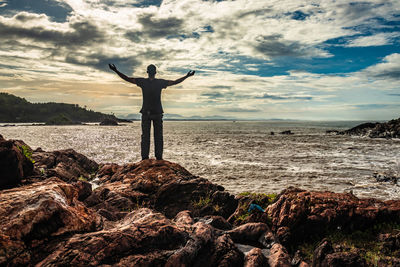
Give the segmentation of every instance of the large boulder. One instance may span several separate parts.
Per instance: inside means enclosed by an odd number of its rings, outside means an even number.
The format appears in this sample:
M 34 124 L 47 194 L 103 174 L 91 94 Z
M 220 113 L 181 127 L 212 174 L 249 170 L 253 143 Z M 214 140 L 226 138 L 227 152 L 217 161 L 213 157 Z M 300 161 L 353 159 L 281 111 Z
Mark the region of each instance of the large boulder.
M 189 210 L 193 212 L 194 216 L 215 215 L 219 215 L 227 218 L 236 209 L 237 201 L 234 196 L 224 191 L 223 187 L 212 183 L 205 179 L 192 175 L 185 169 L 177 164 L 163 160 L 161 161 L 149 159 L 136 163 L 132 163 L 121 166 L 114 164 L 106 164 L 98 171 L 98 177 L 100 181 L 100 185 L 85 202 L 89 206 L 99 210 L 106 210 L 110 213 L 108 217 L 115 219 L 121 219 L 125 213 L 140 207 L 149 207 L 161 212 L 169 218 L 173 218 L 178 213 L 183 210 Z
M 1 135 L 0 142 L 0 174 L 1 172 L 0 181 L 0 189 L 9 188 L 17 185 L 26 177 L 32 174 L 33 170 L 32 158 L 29 158 L 32 152 L 31 148 L 22 141 L 16 140 L 5 140 Z
M 66 183 L 56 178 L 52 178 L 45 181 L 10 189 L 0 191 L 0 265 L 27 265 L 39 260 L 60 241 L 75 233 L 86 231 L 93 231 L 99 229 L 102 223 L 99 216 L 92 210 L 85 207 L 78 199 L 79 192 L 75 186 Z
M 61 150 L 49 152 L 44 151 L 39 148 L 33 151 L 32 157 L 35 162 L 35 168 L 45 177 L 51 177 L 55 176 L 67 182 L 74 182 L 80 179 L 87 180 L 94 177 L 97 170 L 98 170 L 99 166 L 96 162 L 79 153 L 72 149 Z
M 362 230 L 371 227 L 381 222 L 389 222 L 400 223 L 400 200 L 382 201 L 375 199 L 360 199 L 349 193 L 317 192 L 303 190 L 295 188 L 288 188 L 279 195 L 277 201 L 268 207 L 266 211 L 271 218 L 272 224 L 272 229 L 277 235 L 280 241 L 284 244 L 292 244 L 304 240 L 313 235 L 318 235 L 323 236 L 328 230 L 340 229 L 348 231 Z

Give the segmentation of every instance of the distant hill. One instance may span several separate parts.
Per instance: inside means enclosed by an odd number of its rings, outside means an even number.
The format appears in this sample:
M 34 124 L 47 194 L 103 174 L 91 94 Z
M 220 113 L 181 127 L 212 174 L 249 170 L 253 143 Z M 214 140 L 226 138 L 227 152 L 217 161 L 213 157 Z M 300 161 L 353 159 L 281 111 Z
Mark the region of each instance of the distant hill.
M 119 120 L 115 116 L 89 110 L 76 104 L 54 103 L 55 102 L 45 103 L 30 103 L 25 99 L 6 93 L 0 93 L 0 122 L 8 123 L 27 122 L 47 122 L 61 116 L 67 118 L 72 121 L 79 122 L 99 122 L 107 118 L 115 120 Z

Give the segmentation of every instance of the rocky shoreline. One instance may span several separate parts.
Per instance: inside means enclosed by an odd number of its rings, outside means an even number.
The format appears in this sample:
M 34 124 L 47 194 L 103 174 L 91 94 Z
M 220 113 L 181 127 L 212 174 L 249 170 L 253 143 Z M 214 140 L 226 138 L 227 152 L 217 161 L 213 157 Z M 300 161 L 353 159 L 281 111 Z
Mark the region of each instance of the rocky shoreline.
M 349 193 L 315 192 L 289 187 L 277 195 L 246 192 L 235 196 L 225 191 L 223 187 L 190 173 L 180 165 L 167 161 L 148 160 L 122 165 L 97 163 L 71 149 L 49 152 L 39 149 L 33 150 L 21 140 L 5 140 L 0 136 L 0 239 L 0 266 L 243 266 L 400 266 L 400 200 L 381 201 L 376 199 L 360 199 Z
M 338 134 L 347 135 L 365 136 L 372 138 L 400 138 L 400 118 L 394 119 L 387 122 L 382 123 L 376 122 L 370 122 L 361 124 L 350 129 L 345 131 L 337 131 Z

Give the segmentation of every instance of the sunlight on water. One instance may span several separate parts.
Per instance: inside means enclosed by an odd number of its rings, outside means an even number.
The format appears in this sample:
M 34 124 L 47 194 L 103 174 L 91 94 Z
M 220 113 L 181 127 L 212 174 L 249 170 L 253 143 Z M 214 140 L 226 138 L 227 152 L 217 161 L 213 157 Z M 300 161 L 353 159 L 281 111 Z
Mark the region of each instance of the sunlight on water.
M 245 191 L 262 192 L 278 192 L 290 185 L 312 190 L 327 190 L 340 192 L 352 190 L 355 195 L 362 197 L 374 197 L 383 199 L 400 198 L 400 187 L 389 183 L 378 183 L 372 176 L 375 171 L 395 170 L 400 169 L 398 159 L 400 152 L 400 140 L 389 140 L 342 136 L 326 135 L 325 131 L 331 129 L 346 129 L 358 123 L 254 122 L 181 122 L 165 121 L 164 125 L 165 145 L 164 158 L 180 164 L 194 174 L 207 178 L 213 182 L 223 185 L 229 192 L 236 193 Z M 100 163 L 113 162 L 121 164 L 140 160 L 140 121 L 118 127 L 93 125 L 89 126 L 21 126 L 0 128 L 0 132 L 6 139 L 22 139 L 33 148 L 39 147 L 48 151 L 60 149 L 72 148 Z M 290 129 L 295 135 L 280 135 L 279 132 Z M 276 135 L 269 135 L 272 130 Z

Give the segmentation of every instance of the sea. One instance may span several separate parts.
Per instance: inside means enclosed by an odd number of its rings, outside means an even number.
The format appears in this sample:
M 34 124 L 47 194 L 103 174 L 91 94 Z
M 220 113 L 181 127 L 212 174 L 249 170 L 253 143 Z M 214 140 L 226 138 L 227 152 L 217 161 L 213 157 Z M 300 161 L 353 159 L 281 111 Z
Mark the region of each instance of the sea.
M 373 173 L 391 172 L 400 176 L 400 139 L 373 139 L 366 137 L 327 134 L 326 130 L 346 130 L 363 122 L 357 121 L 334 122 L 296 121 L 164 121 L 164 159 L 179 164 L 195 175 L 206 178 L 213 182 L 221 185 L 230 193 L 237 194 L 242 192 L 277 193 L 290 186 L 310 190 L 342 192 L 351 192 L 358 197 L 367 198 L 371 197 L 384 200 L 391 199 L 400 199 L 400 186 L 389 182 L 378 182 Z M 0 127 L 0 134 L 7 139 L 21 139 L 34 149 L 39 147 L 46 151 L 50 151 L 71 148 L 100 163 L 116 163 L 121 164 L 140 161 L 140 139 L 141 131 L 140 120 L 118 126 L 100 126 L 96 124 L 69 126 L 52 126 L 20 124 Z M 289 130 L 294 134 L 288 135 L 279 133 Z M 153 139 L 150 153 L 153 154 Z

